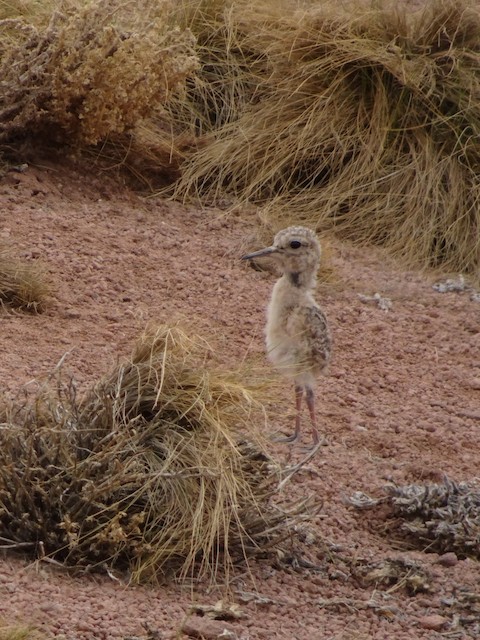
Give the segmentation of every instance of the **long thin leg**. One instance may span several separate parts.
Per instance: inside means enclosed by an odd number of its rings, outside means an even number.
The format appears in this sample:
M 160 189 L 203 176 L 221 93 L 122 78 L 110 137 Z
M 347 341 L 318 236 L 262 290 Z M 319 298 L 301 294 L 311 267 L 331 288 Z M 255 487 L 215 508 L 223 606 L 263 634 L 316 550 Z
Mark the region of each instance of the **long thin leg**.
M 300 433 L 301 413 L 302 402 L 304 393 L 304 388 L 300 386 L 295 386 L 296 417 L 295 418 L 295 430 L 293 434 L 284 438 L 275 438 L 275 442 L 288 443 L 292 443 L 296 441 L 299 437 Z
M 306 391 L 306 400 L 310 416 L 311 422 L 311 429 L 313 441 L 314 446 L 319 443 L 319 435 L 317 427 L 315 409 L 315 397 L 313 389 L 312 390 L 309 386 Z

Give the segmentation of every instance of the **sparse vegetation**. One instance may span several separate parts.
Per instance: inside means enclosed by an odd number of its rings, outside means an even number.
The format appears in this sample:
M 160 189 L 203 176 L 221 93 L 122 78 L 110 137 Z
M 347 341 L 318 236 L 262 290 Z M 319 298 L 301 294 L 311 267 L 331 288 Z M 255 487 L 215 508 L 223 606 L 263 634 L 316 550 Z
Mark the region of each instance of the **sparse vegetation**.
M 475 482 L 462 482 L 456 483 L 446 478 L 443 483 L 424 485 L 388 486 L 389 502 L 393 510 L 392 517 L 396 519 L 397 527 L 400 532 L 421 547 L 440 552 L 452 551 L 463 557 L 480 557 L 480 490 Z
M 36 313 L 44 311 L 48 302 L 50 291 L 50 285 L 43 267 L 37 263 L 31 263 L 14 256 L 11 250 L 5 247 L 0 247 L 0 304 L 10 308 Z
M 441 553 L 454 552 L 461 557 L 479 557 L 480 545 L 480 493 L 477 481 L 456 483 L 445 477 L 444 482 L 432 484 L 415 484 L 403 486 L 389 485 L 385 488 L 387 498 L 373 499 L 360 492 L 350 498 L 349 503 L 359 509 L 370 509 L 386 504 L 388 508 L 384 513 L 388 523 L 387 530 L 406 539 L 417 548 Z
M 69 566 L 85 568 L 116 567 L 130 570 L 133 580 L 154 580 L 171 569 L 186 577 L 194 571 L 196 578 L 215 576 L 221 568 L 226 576 L 233 563 L 276 545 L 289 532 L 289 526 L 307 513 L 304 504 L 290 505 L 287 513 L 270 503 L 278 485 L 278 467 L 265 453 L 252 425 L 256 404 L 251 392 L 236 377 L 206 362 L 210 353 L 206 344 L 175 327 L 153 327 L 140 339 L 132 355 L 87 392 L 83 399 L 77 398 L 75 387 L 59 380 L 54 394 L 51 384 L 44 387 L 25 404 L 4 401 L 0 415 L 0 534 L 38 556 L 46 555 Z
M 433 0 L 417 11 L 388 4 L 354 2 L 347 4 L 302 2 L 293 8 L 281 0 L 272 0 L 259 6 L 248 0 L 217 0 L 133 3 L 110 0 L 94 3 L 68 0 L 55 9 L 33 1 L 7 4 L 2 10 L 0 64 L 3 81 L 0 91 L 0 142 L 10 145 L 40 137 L 42 144 L 76 145 L 110 166 L 124 166 L 149 188 L 174 182 L 174 197 L 215 201 L 227 194 L 238 206 L 250 201 L 263 208 L 263 216 L 274 225 L 303 221 L 318 230 L 332 230 L 361 244 L 382 244 L 410 264 L 479 275 L 480 149 L 480 15 L 471 0 Z

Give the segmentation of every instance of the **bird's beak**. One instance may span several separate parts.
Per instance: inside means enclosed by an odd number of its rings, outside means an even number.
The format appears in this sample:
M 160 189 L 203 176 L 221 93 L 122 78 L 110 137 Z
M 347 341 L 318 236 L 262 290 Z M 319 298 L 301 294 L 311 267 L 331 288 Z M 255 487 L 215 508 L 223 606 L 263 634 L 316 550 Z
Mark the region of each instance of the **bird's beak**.
M 266 248 L 265 248 L 252 253 L 247 254 L 241 257 L 242 260 L 249 260 L 263 257 L 268 256 L 279 251 L 278 250 L 275 246 L 271 246 Z

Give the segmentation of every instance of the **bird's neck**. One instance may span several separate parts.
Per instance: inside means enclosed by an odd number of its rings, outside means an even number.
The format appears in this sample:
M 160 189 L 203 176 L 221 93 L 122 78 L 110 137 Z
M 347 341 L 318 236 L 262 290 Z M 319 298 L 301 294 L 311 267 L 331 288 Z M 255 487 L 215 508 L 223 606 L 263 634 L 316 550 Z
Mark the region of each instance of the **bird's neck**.
M 293 310 L 308 305 L 315 304 L 313 294 L 316 272 L 309 273 L 301 272 L 291 272 L 285 271 L 275 284 L 272 292 L 272 296 L 267 311 L 267 335 L 273 335 L 277 330 L 284 331 Z
M 284 286 L 300 291 L 311 291 L 315 288 L 316 280 L 316 270 L 304 270 L 299 272 L 293 271 L 285 271 L 282 277 L 284 281 Z

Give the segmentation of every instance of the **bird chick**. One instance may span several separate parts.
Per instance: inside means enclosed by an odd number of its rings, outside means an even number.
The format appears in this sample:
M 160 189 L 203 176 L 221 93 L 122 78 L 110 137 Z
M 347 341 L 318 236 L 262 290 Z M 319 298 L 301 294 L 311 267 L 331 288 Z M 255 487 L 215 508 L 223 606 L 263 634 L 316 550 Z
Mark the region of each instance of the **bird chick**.
M 314 446 L 319 443 L 319 435 L 316 422 L 314 390 L 318 376 L 326 371 L 331 352 L 331 339 L 326 317 L 313 296 L 321 254 L 320 244 L 316 236 L 310 229 L 299 226 L 292 226 L 277 233 L 271 246 L 243 256 L 243 261 L 271 256 L 277 263 L 283 275 L 275 283 L 267 312 L 267 320 L 265 332 L 267 355 L 272 364 L 284 375 L 293 380 L 295 387 L 296 410 L 295 429 L 293 435 L 278 441 L 287 442 L 294 442 L 299 438 L 301 427 L 301 415 L 302 403 L 305 395 L 310 417 L 313 442 Z

